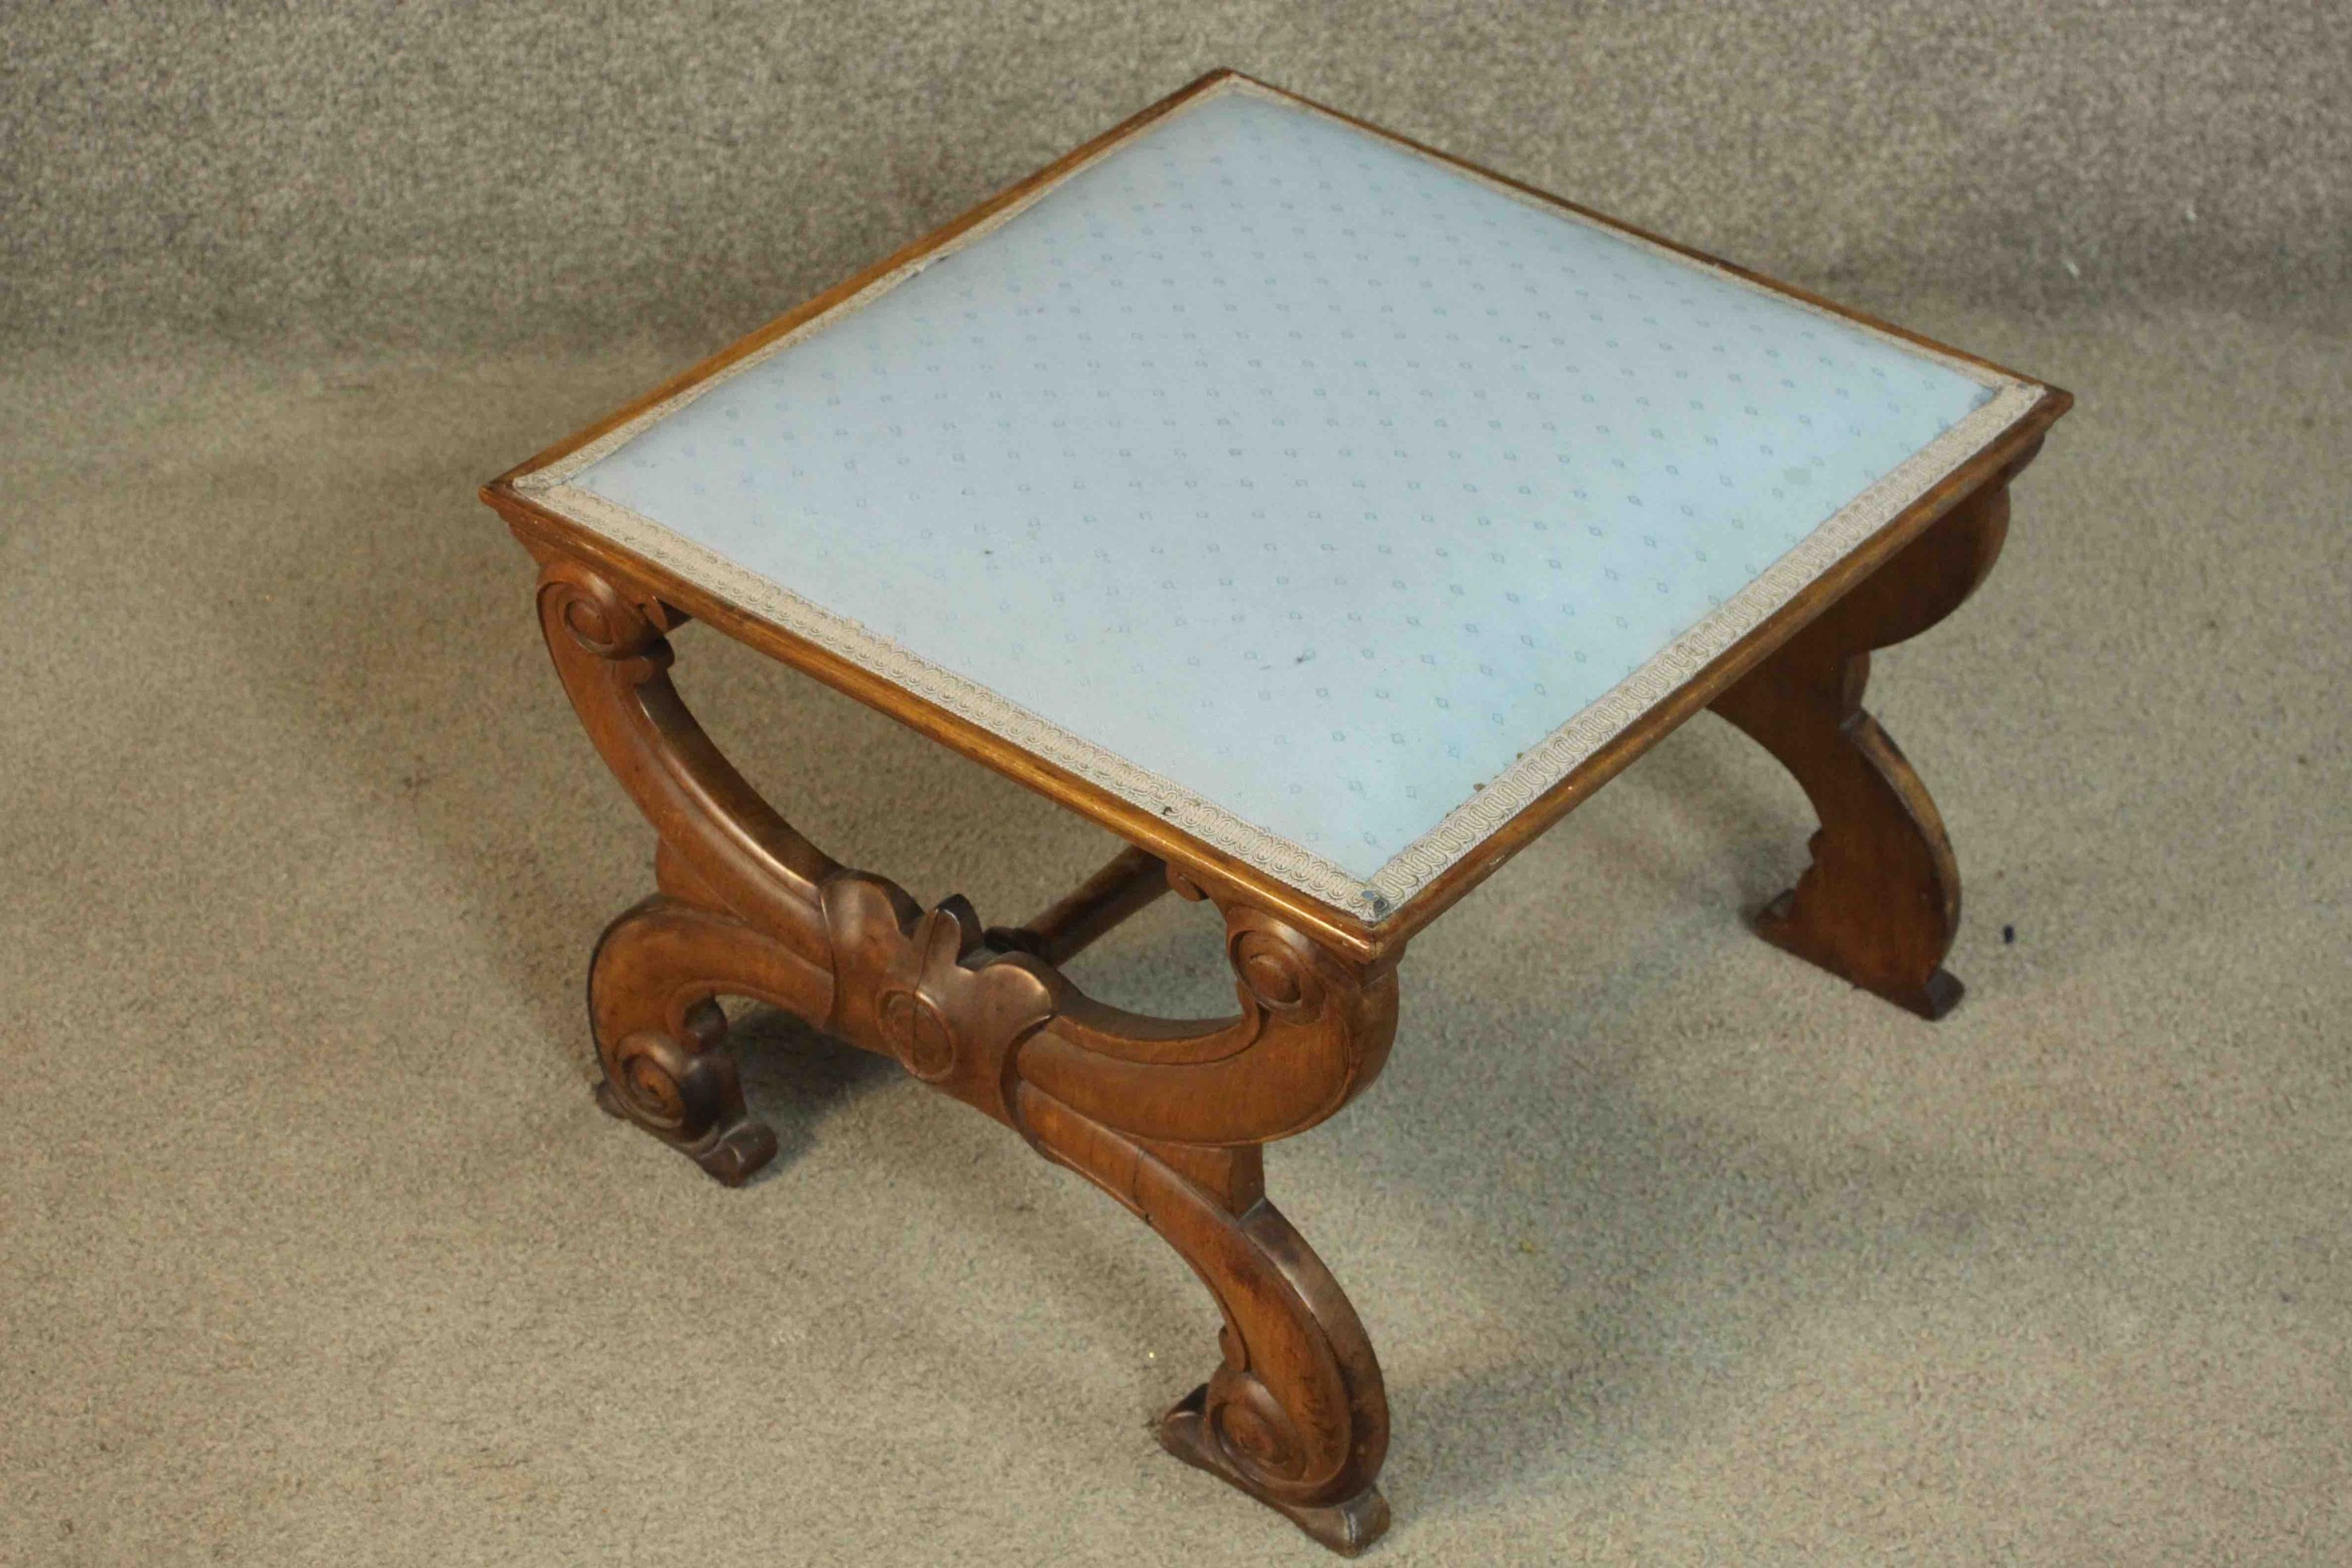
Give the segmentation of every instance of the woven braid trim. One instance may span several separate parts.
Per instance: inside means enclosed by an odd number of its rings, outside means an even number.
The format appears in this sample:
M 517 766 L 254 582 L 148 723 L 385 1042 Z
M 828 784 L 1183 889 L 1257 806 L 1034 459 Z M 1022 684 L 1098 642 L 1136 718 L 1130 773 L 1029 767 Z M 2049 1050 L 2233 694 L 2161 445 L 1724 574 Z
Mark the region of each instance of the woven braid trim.
M 1461 859 L 1901 514 L 1923 494 L 2026 414 L 2045 389 L 1912 341 L 1549 202 L 1417 149 L 1406 149 L 1512 198 L 1899 346 L 1995 389 L 1994 396 L 1881 479 L 1629 676 L 1530 749 L 1367 880 L 940 666 L 627 508 L 568 483 L 644 430 L 1014 218 L 1075 173 L 1129 144 L 1115 143 L 942 246 L 881 277 L 840 304 L 557 461 L 514 482 L 537 500 L 750 614 L 817 644 L 1140 808 L 1228 855 L 1360 920 L 1375 924 Z M 1235 79 L 1212 87 L 1145 127 L 1142 135 L 1225 92 L 1245 92 L 1337 120 L 1337 117 L 1255 83 Z

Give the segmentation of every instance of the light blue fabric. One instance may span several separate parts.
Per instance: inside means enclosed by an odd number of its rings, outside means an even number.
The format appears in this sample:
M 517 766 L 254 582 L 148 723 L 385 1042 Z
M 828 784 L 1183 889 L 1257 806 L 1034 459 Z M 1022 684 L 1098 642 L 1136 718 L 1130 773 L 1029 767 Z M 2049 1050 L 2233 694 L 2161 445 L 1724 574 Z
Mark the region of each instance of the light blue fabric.
M 1885 474 L 1991 396 L 1988 387 L 1883 340 L 1517 199 L 1375 136 L 1248 92 L 1225 92 L 1143 134 L 1004 225 L 647 428 L 573 481 L 1363 879 Z

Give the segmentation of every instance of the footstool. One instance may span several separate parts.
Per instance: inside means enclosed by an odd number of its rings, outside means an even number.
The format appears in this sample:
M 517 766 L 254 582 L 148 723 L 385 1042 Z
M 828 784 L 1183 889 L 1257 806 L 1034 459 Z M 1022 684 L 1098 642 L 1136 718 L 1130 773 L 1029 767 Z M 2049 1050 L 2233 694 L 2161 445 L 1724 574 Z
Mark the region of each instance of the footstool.
M 2070 402 L 2069 394 L 1622 225 L 1230 71 L 1200 81 L 483 488 L 537 563 L 540 625 L 579 720 L 657 832 L 656 893 L 614 920 L 594 950 L 588 998 L 605 1104 L 734 1185 L 773 1156 L 774 1137 L 745 1107 L 716 995 L 758 999 L 870 1051 L 993 1117 L 1139 1215 L 1192 1265 L 1223 1312 L 1222 1362 L 1160 1422 L 1164 1445 L 1349 1554 L 1382 1533 L 1389 1418 L 1378 1362 L 1348 1298 L 1265 1194 L 1262 1148 L 1327 1118 L 1376 1077 L 1397 1031 L 1400 959 L 1413 936 L 1685 719 L 1709 706 L 1760 742 L 1801 782 L 1820 818 L 1809 870 L 1757 920 L 1773 943 L 1928 1019 L 1949 1008 L 1960 880 L 1935 806 L 1893 742 L 1860 706 L 1871 652 L 1932 626 L 1970 594 L 2002 546 L 2009 485 Z M 1126 845 L 1092 879 L 1022 926 L 988 927 L 961 895 L 926 911 L 891 880 L 835 863 L 768 805 L 719 752 L 671 685 L 672 634 L 691 617 L 790 664 L 1099 823 Z M 1086 996 L 1061 966 L 1168 891 L 1215 907 L 1236 986 L 1231 1017 L 1141 1017 Z

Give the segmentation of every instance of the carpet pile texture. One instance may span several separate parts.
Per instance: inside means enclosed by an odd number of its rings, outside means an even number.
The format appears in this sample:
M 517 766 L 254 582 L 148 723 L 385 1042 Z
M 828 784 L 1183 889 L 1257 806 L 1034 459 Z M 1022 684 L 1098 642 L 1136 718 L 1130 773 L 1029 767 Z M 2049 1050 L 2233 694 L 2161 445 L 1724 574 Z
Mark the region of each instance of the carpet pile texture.
M 1232 62 L 2072 388 L 2082 400 L 2021 483 L 2007 558 L 1956 618 L 1875 663 L 1871 705 L 1937 793 L 1967 878 L 1961 1010 L 1931 1027 L 1782 956 L 1740 923 L 1802 867 L 1810 817 L 1795 787 L 1727 725 L 1694 721 L 1414 943 L 1388 1071 L 1355 1106 L 1268 1158 L 1272 1192 L 1353 1293 L 1385 1365 L 1394 1418 L 1385 1562 L 2341 1562 L 2352 1558 L 2352 311 L 2346 309 L 2342 29 L 2265 10 L 1907 6 L 1818 6 L 1530 15 L 1517 39 L 1482 8 L 1173 8 L 1160 23 L 1061 6 L 987 25 L 952 8 L 607 18 L 612 35 L 484 18 L 131 20 L 25 8 L 6 67 L 0 575 L 0 1563 L 1322 1563 L 1273 1515 L 1157 1451 L 1146 1422 L 1215 1364 L 1215 1308 L 1174 1255 L 1106 1199 L 893 1069 L 756 1009 L 738 1023 L 750 1096 L 784 1142 L 771 1174 L 735 1193 L 596 1110 L 580 983 L 599 926 L 650 887 L 650 838 L 580 734 L 535 637 L 526 559 L 471 492 L 487 477 L 1204 68 Z M 703 628 L 684 632 L 680 685 L 750 775 L 832 854 L 1009 920 L 1052 898 L 1116 847 L 1097 829 Z M 1167 900 L 1075 966 L 1108 999 L 1182 1013 L 1228 1000 L 1213 921 Z

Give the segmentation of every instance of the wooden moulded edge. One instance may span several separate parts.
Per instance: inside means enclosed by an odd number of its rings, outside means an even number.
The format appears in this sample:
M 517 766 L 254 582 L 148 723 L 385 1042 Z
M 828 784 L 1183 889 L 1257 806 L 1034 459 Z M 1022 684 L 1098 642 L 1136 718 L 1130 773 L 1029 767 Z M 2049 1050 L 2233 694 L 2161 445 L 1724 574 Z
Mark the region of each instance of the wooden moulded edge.
M 537 557 L 586 557 L 622 579 L 1076 812 L 1184 871 L 1192 879 L 1283 914 L 1347 956 L 1369 962 L 1394 954 L 1412 936 L 1970 494 L 2019 465 L 2073 401 L 2067 392 L 1907 329 L 1643 230 L 1232 70 L 1206 74 L 938 228 L 485 483 L 479 492 Z M 1859 325 L 2041 389 L 2042 395 L 2024 414 L 1699 671 L 1375 923 L 1369 923 L 1205 842 L 1178 825 L 816 643 L 739 609 L 668 569 L 541 504 L 516 484 L 865 292 L 877 281 L 920 261 L 1203 93 L 1233 80 L 1247 83 L 1539 202 L 1684 256 Z

